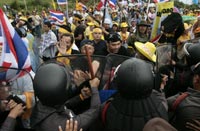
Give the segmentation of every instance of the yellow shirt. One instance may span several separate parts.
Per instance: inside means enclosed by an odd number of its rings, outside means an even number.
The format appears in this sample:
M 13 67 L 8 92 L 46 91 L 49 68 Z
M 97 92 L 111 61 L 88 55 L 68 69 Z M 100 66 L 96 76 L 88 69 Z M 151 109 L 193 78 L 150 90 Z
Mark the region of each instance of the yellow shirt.
M 57 58 L 57 61 L 63 63 L 65 65 L 69 65 L 70 63 L 70 59 L 69 59 L 66 57 L 61 57 Z M 71 55 L 72 49 L 70 48 L 67 52 L 66 50 L 66 55 Z M 64 56 L 60 53 L 59 52 L 57 56 Z

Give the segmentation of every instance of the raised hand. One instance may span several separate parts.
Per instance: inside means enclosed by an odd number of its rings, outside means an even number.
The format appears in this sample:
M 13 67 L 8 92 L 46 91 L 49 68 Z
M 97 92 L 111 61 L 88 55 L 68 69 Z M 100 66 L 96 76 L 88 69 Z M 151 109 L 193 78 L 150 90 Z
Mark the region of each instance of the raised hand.
M 78 127 L 78 123 L 75 119 L 75 121 L 72 119 L 68 120 L 67 119 L 66 124 L 65 131 L 78 131 Z M 61 126 L 57 127 L 59 128 L 59 131 L 63 131 L 63 130 Z M 82 131 L 82 129 L 79 130 L 80 131 Z

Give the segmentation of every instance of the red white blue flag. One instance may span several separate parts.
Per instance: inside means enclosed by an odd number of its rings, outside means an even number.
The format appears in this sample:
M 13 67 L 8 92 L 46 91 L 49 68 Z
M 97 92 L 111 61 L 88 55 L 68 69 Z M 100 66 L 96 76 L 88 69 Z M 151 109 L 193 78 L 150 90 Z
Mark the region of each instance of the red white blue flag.
M 117 0 L 107 0 L 107 2 L 109 6 L 113 9 L 114 8 L 116 8 Z M 97 6 L 97 8 L 96 6 L 97 10 L 100 10 L 104 5 L 106 1 L 106 0 L 101 0 Z
M 57 0 L 57 4 L 60 5 L 65 5 L 69 2 L 66 0 Z
M 65 17 L 63 12 L 59 11 L 50 10 L 49 12 L 50 12 L 51 19 L 53 19 L 57 21 L 61 24 L 65 23 L 64 22 L 64 17 Z
M 117 0 L 109 0 L 108 2 L 110 7 L 112 8 L 116 8 Z
M 152 0 L 156 3 L 163 2 L 168 2 L 170 0 Z
M 0 80 L 12 80 L 17 78 L 23 75 L 24 73 L 23 69 L 27 71 L 30 71 L 31 69 L 31 64 L 29 55 L 27 47 L 26 48 L 25 44 L 15 30 L 9 21 L 7 17 L 2 10 L 1 8 L 0 11 L 0 68 L 1 66 L 0 73 Z M 14 70 L 10 68 L 16 68 L 20 70 Z

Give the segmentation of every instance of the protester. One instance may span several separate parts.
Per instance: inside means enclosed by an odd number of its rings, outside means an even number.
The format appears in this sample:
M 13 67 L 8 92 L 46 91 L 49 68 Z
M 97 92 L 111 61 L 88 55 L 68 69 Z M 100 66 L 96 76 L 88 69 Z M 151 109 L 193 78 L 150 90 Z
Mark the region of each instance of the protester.
M 127 50 L 123 45 L 122 47 L 122 42 L 121 38 L 118 33 L 112 33 L 114 34 L 110 34 L 108 39 L 107 42 L 107 47 L 102 49 L 102 50 L 96 53 L 97 55 L 101 55 L 106 56 L 109 54 L 115 54 L 127 56 L 131 56 Z
M 22 127 L 21 119 L 22 121 L 22 113 L 24 113 L 26 106 L 25 107 L 24 102 L 19 103 L 19 101 L 15 101 L 17 100 L 13 98 L 15 97 L 11 97 L 11 92 L 12 88 L 4 81 L 3 81 L 0 86 L 0 115 L 1 119 L 0 124 L 1 125 L 0 128 L 1 131 L 7 130 L 11 131 L 18 130 L 23 130 L 26 128 Z M 17 117 L 20 117 L 20 119 L 16 120 Z M 17 122 L 17 126 L 16 124 Z M 10 124 L 12 125 L 9 125 Z
M 16 118 L 22 115 L 26 107 L 21 104 L 18 104 L 16 103 L 12 100 L 11 100 L 8 102 L 4 100 L 5 101 L 0 100 L 0 112 L 2 113 L 3 110 L 5 110 L 5 108 L 10 110 L 8 115 L 6 119 L 2 125 L 1 124 L 0 131 L 15 131 L 16 124 L 17 122 L 16 123 Z
M 105 48 L 106 48 L 106 41 L 102 39 L 104 38 L 102 33 L 103 33 L 101 28 L 97 27 L 95 28 L 94 28 L 92 32 L 93 40 L 92 40 L 94 44 L 95 51 L 94 54 L 96 54 L 96 52 L 101 51 Z
M 92 61 L 91 60 L 92 64 L 91 62 L 93 68 L 93 72 L 95 76 L 98 70 L 99 65 L 100 67 L 100 63 L 97 59 L 97 58 L 91 56 L 95 53 L 93 52 L 95 52 L 94 45 L 93 41 L 87 39 L 83 40 L 80 44 L 80 48 L 81 54 L 87 55 L 87 52 L 90 57 L 91 57 Z M 91 73 L 89 67 L 87 57 L 79 57 L 81 58 L 77 58 L 74 62 L 74 64 L 71 64 L 74 66 L 73 70 L 75 71 L 79 70 L 84 72 L 88 72 Z
M 120 25 L 121 31 L 120 30 L 119 34 L 122 40 L 122 47 L 123 45 L 126 49 L 128 45 L 127 43 L 127 40 L 129 36 L 130 32 L 128 30 L 128 24 L 126 22 L 122 22 Z
M 133 45 L 136 41 L 144 43 L 148 41 L 149 41 L 150 37 L 147 32 L 148 31 L 148 27 L 151 25 L 147 24 L 148 23 L 144 20 L 141 20 L 140 23 L 138 23 L 136 28 L 136 32 L 131 34 L 128 39 L 128 42 L 127 42 L 129 46 L 131 46 L 135 49 L 134 45 Z
M 110 28 L 111 20 L 107 18 L 104 20 L 104 22 L 102 28 L 103 33 L 105 40 L 108 40 L 109 36 L 109 34 L 113 32 L 111 26 Z
M 149 42 L 144 43 L 144 44 L 140 42 L 135 42 L 136 52 L 135 57 L 141 59 L 152 62 L 154 62 L 155 64 L 156 60 L 156 54 L 155 56 L 156 49 L 155 45 L 153 43 Z
M 74 54 L 80 54 L 80 52 L 76 50 L 72 49 L 73 44 L 74 40 L 74 38 L 72 34 L 69 34 L 65 33 L 67 34 L 62 34 L 58 43 L 56 44 L 57 50 L 55 53 L 55 56 L 62 56 Z M 68 58 L 64 57 L 59 57 L 61 58 L 57 58 L 57 61 L 62 62 L 64 64 L 68 65 L 70 61 Z
M 42 39 L 40 49 L 40 53 L 43 60 L 44 61 L 49 59 L 53 57 L 54 57 L 55 53 L 54 55 L 55 47 L 55 43 L 57 42 L 57 38 L 55 34 L 52 32 L 51 27 L 51 23 L 49 21 L 45 21 L 43 26 L 44 34 L 42 34 Z
M 75 25 L 76 27 L 74 31 L 74 33 L 75 43 L 78 48 L 80 47 L 80 42 L 85 38 L 84 34 L 85 30 L 86 27 L 82 24 L 82 19 L 83 19 L 81 15 L 77 14 L 74 14 Z
M 32 11 L 32 16 L 34 28 L 34 35 L 39 38 L 41 38 L 41 27 L 42 21 L 41 17 L 37 14 L 37 11 Z

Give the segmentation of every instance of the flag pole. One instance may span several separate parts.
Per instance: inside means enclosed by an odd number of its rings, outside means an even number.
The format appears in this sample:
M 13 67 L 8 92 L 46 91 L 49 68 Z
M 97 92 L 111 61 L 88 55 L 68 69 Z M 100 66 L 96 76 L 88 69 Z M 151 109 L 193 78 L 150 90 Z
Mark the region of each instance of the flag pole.
M 27 13 L 27 7 L 26 0 L 24 0 L 24 3 L 26 11 Z
M 66 0 L 66 15 L 67 21 L 69 17 L 68 14 L 68 0 Z M 67 22 L 66 23 L 67 25 Z
M 107 0 L 105 0 L 104 6 L 103 17 L 102 21 L 102 25 L 104 24 L 105 14 L 106 14 L 106 10 L 107 6 L 106 8 L 107 2 Z
M 149 10 L 150 0 L 148 0 L 147 8 L 146 12 L 147 14 L 146 21 L 147 19 Z
M 56 5 L 54 1 L 55 0 L 52 0 L 52 4 L 55 11 L 56 9 Z

